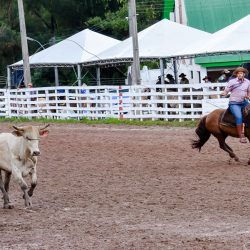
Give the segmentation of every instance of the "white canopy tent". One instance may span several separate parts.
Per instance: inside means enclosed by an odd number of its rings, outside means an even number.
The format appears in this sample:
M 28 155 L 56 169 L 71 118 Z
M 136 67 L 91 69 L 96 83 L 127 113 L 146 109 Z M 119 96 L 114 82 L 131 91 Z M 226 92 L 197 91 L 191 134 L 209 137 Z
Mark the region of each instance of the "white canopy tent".
M 79 73 L 80 69 L 80 65 L 87 66 L 97 66 L 97 76 L 100 76 L 100 65 L 110 65 L 122 63 L 129 63 L 133 61 L 132 37 L 121 42 L 117 40 L 96 33 L 87 29 L 74 35 L 55 45 L 31 56 L 30 59 L 30 63 L 31 67 L 46 67 L 67 66 L 78 65 L 78 79 L 80 79 Z M 164 19 L 138 33 L 139 51 L 140 60 L 160 59 L 161 71 L 163 66 L 162 59 L 167 58 L 175 57 L 177 51 L 184 49 L 188 45 L 200 41 L 205 42 L 212 34 L 203 31 Z M 22 66 L 22 61 L 20 61 L 10 66 L 12 68 L 16 68 Z
M 78 85 L 81 85 L 81 64 L 91 58 L 96 57 L 97 54 L 121 42 L 120 41 L 93 31 L 86 29 L 50 47 L 32 55 L 29 58 L 30 68 L 45 67 L 55 67 L 55 78 L 57 78 L 57 67 L 68 67 L 77 66 L 77 71 Z M 22 60 L 13 64 L 8 67 L 8 84 L 10 87 L 10 75 L 11 69 L 20 68 L 24 65 Z M 56 81 L 56 85 L 58 85 L 57 80 Z M 99 75 L 98 71 L 96 75 Z M 99 71 L 99 69 L 96 70 Z M 96 80 L 99 81 L 99 79 Z
M 140 59 L 145 60 L 153 59 L 170 58 L 175 56 L 176 52 L 199 40 L 200 41 L 204 41 L 208 39 L 212 34 L 206 32 L 177 23 L 164 19 L 138 33 L 139 51 L 139 55 Z M 93 57 L 84 63 L 86 65 L 99 65 L 113 63 L 127 62 L 131 62 L 133 58 L 132 38 L 131 37 L 98 54 L 97 57 Z
M 99 58 L 95 56 L 101 52 L 121 42 L 120 41 L 90 30 L 86 29 L 60 42 L 29 57 L 30 67 L 57 66 L 68 66 L 80 64 L 92 58 Z M 23 60 L 15 63 L 9 66 L 14 68 L 23 65 Z
M 173 58 L 177 51 L 178 51 L 197 41 L 204 41 L 208 39 L 211 35 L 211 34 L 191 27 L 167 20 L 168 19 L 164 19 L 138 33 L 139 57 L 141 61 L 156 59 L 160 59 L 161 82 L 164 83 L 164 66 L 163 59 L 168 58 Z M 97 66 L 108 64 L 128 63 L 133 61 L 133 54 L 132 39 L 131 37 L 118 44 L 102 52 L 97 55 L 98 59 L 96 57 L 92 57 L 89 61 L 84 63 L 85 66 L 92 65 L 99 65 Z M 178 81 L 176 65 L 175 60 L 173 60 L 174 67 L 174 71 L 176 82 Z
M 184 49 L 177 51 L 176 56 L 182 56 L 205 55 L 219 54 L 232 53 L 250 53 L 250 15 L 245 17 L 226 27 L 214 33 L 209 37 L 208 37 L 206 41 L 200 41 L 197 43 Z

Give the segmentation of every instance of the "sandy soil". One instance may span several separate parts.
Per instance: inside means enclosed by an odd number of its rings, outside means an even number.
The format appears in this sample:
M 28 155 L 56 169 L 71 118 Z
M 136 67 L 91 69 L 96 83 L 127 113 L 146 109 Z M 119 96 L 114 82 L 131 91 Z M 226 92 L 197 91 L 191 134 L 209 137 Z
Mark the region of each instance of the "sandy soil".
M 229 157 L 219 148 L 216 140 L 212 137 L 200 153 L 190 148 L 190 142 L 194 137 L 194 129 L 151 127 L 146 127 L 66 125 L 52 124 L 49 137 L 41 139 L 40 146 L 41 154 L 38 164 L 38 184 L 33 197 L 33 210 L 25 210 L 21 192 L 15 181 L 11 180 L 10 197 L 15 207 L 11 210 L 0 209 L 0 250 L 8 250 L 93 249 L 97 250 L 138 249 L 148 250 L 161 249 L 198 249 L 215 249 L 226 250 L 250 249 L 250 167 L 246 164 L 250 153 L 250 146 L 238 143 L 237 139 L 230 138 L 228 141 L 240 158 L 240 163 L 227 164 Z M 0 131 L 10 131 L 8 124 L 1 123 Z

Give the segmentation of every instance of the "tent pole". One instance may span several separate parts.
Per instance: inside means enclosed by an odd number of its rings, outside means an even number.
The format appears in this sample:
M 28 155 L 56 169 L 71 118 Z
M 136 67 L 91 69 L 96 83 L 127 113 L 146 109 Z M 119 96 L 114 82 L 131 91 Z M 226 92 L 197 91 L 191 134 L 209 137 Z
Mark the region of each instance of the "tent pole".
M 101 84 L 100 74 L 101 75 L 100 67 L 97 67 L 96 70 L 96 76 L 97 82 L 97 86 L 100 86 Z
M 7 69 L 7 88 L 10 89 L 11 87 L 11 67 L 8 66 Z
M 160 70 L 161 84 L 164 84 L 164 61 L 161 57 L 160 62 Z
M 139 48 L 138 37 L 137 28 L 137 24 L 136 5 L 135 0 L 129 0 L 128 2 L 129 12 L 128 10 L 129 15 L 129 19 L 131 19 L 129 22 L 130 27 L 129 28 L 132 39 L 133 55 L 132 74 L 132 84 L 135 85 L 139 85 L 141 84 L 140 67 Z
M 78 86 L 81 86 L 82 85 L 81 80 L 81 65 L 79 64 L 77 64 L 77 72 L 78 82 Z
M 173 62 L 174 75 L 176 84 L 178 84 L 178 79 L 177 64 L 177 59 L 178 58 L 174 57 L 172 58 Z
M 55 79 L 55 86 L 59 86 L 59 78 L 58 71 L 58 67 L 54 67 Z
M 18 0 L 18 5 L 19 21 L 20 27 L 21 43 L 23 62 L 24 81 L 25 86 L 27 87 L 30 82 L 31 84 L 31 76 L 29 58 L 29 54 L 27 41 L 27 37 L 25 19 L 24 8 L 23 4 L 23 0 Z

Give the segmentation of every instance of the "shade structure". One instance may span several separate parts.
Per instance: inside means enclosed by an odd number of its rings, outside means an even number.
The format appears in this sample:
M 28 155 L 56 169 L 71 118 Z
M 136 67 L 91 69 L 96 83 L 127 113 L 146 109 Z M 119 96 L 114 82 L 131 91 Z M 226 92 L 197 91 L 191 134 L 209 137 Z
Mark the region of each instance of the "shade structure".
M 205 41 L 197 43 L 177 52 L 176 51 L 176 55 L 182 56 L 201 55 L 226 54 L 224 53 L 250 53 L 250 15 L 248 15 L 243 18 L 228 26 L 214 33 Z
M 194 43 L 198 41 L 204 41 L 208 39 L 212 34 L 206 32 L 177 23 L 164 19 L 138 33 L 139 51 L 139 55 L 140 59 L 152 59 L 169 58 L 175 56 L 176 52 L 183 49 L 189 45 Z M 83 64 L 104 64 L 124 62 L 128 61 L 132 61 L 133 55 L 132 38 L 131 37 L 102 52 L 97 55 L 99 59 L 93 57 L 88 61 Z
M 47 66 L 45 67 L 54 66 L 69 66 L 83 63 L 91 58 L 95 58 L 97 54 L 121 42 L 120 41 L 93 31 L 86 29 L 60 42 L 29 57 L 30 65 L 32 67 L 38 67 Z M 22 60 L 9 66 L 13 68 L 23 66 L 23 61 Z

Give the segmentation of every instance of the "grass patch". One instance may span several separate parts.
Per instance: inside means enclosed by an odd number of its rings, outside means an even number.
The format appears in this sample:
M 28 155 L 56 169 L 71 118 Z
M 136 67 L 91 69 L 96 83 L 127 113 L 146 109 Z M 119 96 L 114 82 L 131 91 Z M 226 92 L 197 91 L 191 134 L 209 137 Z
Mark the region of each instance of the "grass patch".
M 139 120 L 133 120 L 123 119 L 121 120 L 113 118 L 104 119 L 92 120 L 85 118 L 81 120 L 71 119 L 49 119 L 43 118 L 31 119 L 25 118 L 21 117 L 23 118 L 0 118 L 0 122 L 17 123 L 36 122 L 41 123 L 79 123 L 92 125 L 99 124 L 121 125 L 145 126 L 158 126 L 179 127 L 194 127 L 197 125 L 197 121 L 195 121 L 189 120 L 180 122 L 180 121 L 175 120 L 171 121 L 155 120 L 156 121 L 148 120 L 141 121 Z

